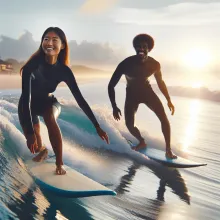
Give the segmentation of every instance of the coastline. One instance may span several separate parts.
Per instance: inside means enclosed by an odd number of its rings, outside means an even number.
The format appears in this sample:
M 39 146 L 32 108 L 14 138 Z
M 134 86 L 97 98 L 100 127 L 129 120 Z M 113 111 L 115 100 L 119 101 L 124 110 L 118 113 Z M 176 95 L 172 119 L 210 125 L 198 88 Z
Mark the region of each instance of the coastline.
M 21 77 L 19 74 L 7 75 L 0 74 L 0 90 L 15 89 L 20 89 L 21 87 Z M 105 74 L 74 74 L 75 77 L 78 84 L 90 83 L 98 80 L 101 79 L 109 78 L 109 75 Z M 58 87 L 66 87 L 67 85 L 63 82 L 61 83 L 60 83 Z
M 211 91 L 208 89 L 204 87 L 198 88 L 196 89 L 191 87 L 173 86 L 167 86 L 170 96 L 185 97 L 195 99 L 207 100 L 209 101 L 216 102 L 220 103 L 220 91 Z M 104 80 L 104 79 L 109 81 L 111 77 L 111 75 L 110 74 L 88 73 L 74 73 L 75 78 L 77 83 L 79 86 L 83 84 L 93 83 L 97 83 L 99 81 Z M 21 89 L 22 85 L 21 84 L 21 77 L 19 74 L 7 75 L 0 74 L 0 91 L 8 90 L 13 89 Z M 153 89 L 156 93 L 161 94 L 160 90 L 156 84 L 151 84 L 151 85 Z M 67 85 L 63 82 L 62 82 L 58 85 L 58 89 L 60 87 L 67 87 Z

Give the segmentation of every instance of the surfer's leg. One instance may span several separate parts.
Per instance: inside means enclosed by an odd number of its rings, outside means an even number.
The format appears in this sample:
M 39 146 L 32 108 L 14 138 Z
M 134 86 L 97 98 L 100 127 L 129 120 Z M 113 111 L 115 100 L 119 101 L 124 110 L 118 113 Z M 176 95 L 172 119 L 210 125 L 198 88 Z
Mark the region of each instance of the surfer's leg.
M 40 132 L 40 125 L 39 120 L 38 118 L 38 123 L 34 123 L 33 121 L 34 124 L 33 125 L 35 133 L 36 139 L 37 137 L 38 148 L 35 152 L 39 154 L 37 156 L 33 158 L 33 161 L 38 162 L 40 162 L 46 159 L 48 155 L 48 151 L 46 147 L 44 146 L 43 146 L 41 137 Z
M 145 104 L 156 114 L 159 119 L 161 123 L 161 126 L 165 141 L 166 145 L 166 156 L 174 159 L 178 157 L 174 154 L 172 152 L 170 144 L 171 134 L 171 130 L 169 121 L 166 114 L 163 106 L 159 98 L 154 92 L 152 89 L 150 91 L 149 89 L 149 94 L 147 94 Z
M 37 139 L 37 141 L 38 149 L 35 149 L 36 154 L 37 153 L 45 149 L 46 148 L 42 146 L 42 142 L 40 134 L 40 128 L 39 119 L 37 115 L 31 111 L 33 127 L 35 135 Z M 25 137 L 27 140 L 28 132 L 26 126 L 24 114 L 22 107 L 21 99 L 19 100 L 18 109 L 18 114 L 20 123 Z
M 58 102 L 56 103 L 55 103 L 51 106 L 47 108 L 47 109 L 43 115 L 44 120 L 47 127 L 50 141 L 56 157 L 56 166 L 57 164 L 56 174 L 64 175 L 66 172 L 62 167 L 63 163 L 62 156 L 62 137 L 61 132 L 56 120 L 58 117 L 61 111 L 61 107 Z
M 45 146 L 42 145 L 42 142 L 40 134 L 40 124 L 38 123 L 33 125 L 36 138 L 37 138 L 38 149 L 35 150 L 35 153 L 39 153 L 35 158 L 34 156 L 33 161 L 38 162 L 40 162 L 46 159 L 48 154 L 48 151 Z M 26 127 L 21 125 L 25 138 L 27 134 L 27 130 Z
M 37 138 L 38 149 L 36 149 L 35 153 L 36 151 L 36 153 L 40 152 L 46 148 L 47 147 L 43 146 L 41 137 L 40 132 L 40 124 L 38 120 L 38 123 L 34 123 L 33 125 L 35 133 L 36 138 Z
M 32 121 L 35 134 L 37 141 L 38 148 L 34 152 L 39 154 L 32 159 L 32 160 L 36 162 L 40 162 L 46 159 L 48 155 L 48 151 L 46 147 L 44 145 L 43 147 L 40 131 L 40 122 L 39 118 L 36 114 L 32 114 Z
M 138 150 L 146 147 L 146 144 L 144 139 L 141 135 L 139 129 L 135 126 L 134 125 L 135 114 L 138 108 L 139 103 L 137 103 L 127 97 L 126 98 L 124 111 L 125 117 L 125 122 L 127 127 L 129 131 L 133 136 L 139 140 L 139 141 L 138 145 L 132 148 L 134 150 Z
M 37 115 L 33 113 L 32 114 L 32 120 L 34 131 L 37 141 L 38 148 L 34 152 L 39 154 L 33 158 L 33 161 L 38 162 L 40 162 L 46 159 L 48 155 L 48 151 L 46 147 L 44 145 L 43 147 L 40 131 L 40 121 L 38 115 Z

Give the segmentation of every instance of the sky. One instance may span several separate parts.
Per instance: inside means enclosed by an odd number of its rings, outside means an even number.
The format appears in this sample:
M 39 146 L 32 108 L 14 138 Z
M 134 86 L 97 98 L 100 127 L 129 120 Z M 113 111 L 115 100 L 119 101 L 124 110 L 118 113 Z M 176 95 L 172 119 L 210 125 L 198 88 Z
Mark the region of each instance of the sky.
M 214 0 L 116 0 L 67 0 L 63 1 L 53 0 L 42 1 L 26 0 L 19 1 L 15 0 L 0 0 L 0 57 L 5 58 L 13 57 L 22 60 L 27 59 L 39 46 L 41 36 L 46 28 L 50 26 L 57 26 L 64 30 L 70 43 L 71 57 L 73 62 L 80 63 L 114 69 L 123 59 L 135 53 L 132 44 L 133 37 L 140 33 L 146 33 L 152 35 L 155 41 L 155 47 L 149 55 L 153 57 L 161 63 L 163 75 L 166 81 L 173 85 L 177 84 L 185 85 L 189 85 L 193 87 L 205 86 L 211 89 L 217 89 L 220 81 L 220 40 L 220 0 Z

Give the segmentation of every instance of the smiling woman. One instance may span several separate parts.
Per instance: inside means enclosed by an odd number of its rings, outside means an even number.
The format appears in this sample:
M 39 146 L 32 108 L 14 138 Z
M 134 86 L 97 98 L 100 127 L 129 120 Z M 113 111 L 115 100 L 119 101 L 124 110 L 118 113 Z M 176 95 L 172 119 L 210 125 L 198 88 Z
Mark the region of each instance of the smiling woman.
M 92 111 L 87 102 L 86 102 L 79 89 L 74 76 L 71 70 L 68 66 L 69 55 L 68 54 L 68 43 L 64 32 L 59 27 L 48 27 L 42 35 L 40 47 L 30 58 L 25 65 L 21 68 L 22 78 L 22 93 L 19 101 L 18 112 L 19 120 L 24 134 L 27 141 L 26 144 L 32 154 L 40 153 L 32 159 L 36 162 L 43 161 L 47 156 L 48 152 L 47 147 L 43 145 L 40 132 L 40 122 L 38 116 L 42 116 L 47 127 L 50 141 L 56 157 L 56 174 L 61 175 L 65 174 L 66 172 L 62 167 L 63 163 L 62 154 L 62 136 L 58 125 L 56 121 L 61 111 L 61 105 L 52 93 L 55 91 L 59 83 L 64 82 L 66 83 L 76 100 L 79 106 L 84 112 L 93 124 L 99 136 L 108 143 L 108 136 L 101 128 Z

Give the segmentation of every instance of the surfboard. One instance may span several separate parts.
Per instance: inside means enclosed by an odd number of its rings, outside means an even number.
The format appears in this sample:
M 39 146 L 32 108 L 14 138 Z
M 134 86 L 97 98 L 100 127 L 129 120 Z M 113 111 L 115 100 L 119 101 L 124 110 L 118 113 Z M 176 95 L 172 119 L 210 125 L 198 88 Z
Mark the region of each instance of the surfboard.
M 202 166 L 206 166 L 208 164 L 202 163 L 200 163 L 189 160 L 178 156 L 178 158 L 176 159 L 170 159 L 165 156 L 165 152 L 161 150 L 155 149 L 149 146 L 147 148 L 141 149 L 137 151 L 145 155 L 149 158 L 158 162 L 162 164 L 170 167 L 183 168 L 189 168 Z M 127 140 L 130 146 L 134 148 L 134 144 L 129 140 Z
M 80 173 L 73 169 L 68 166 L 64 165 L 64 167 L 67 172 L 65 175 L 55 175 L 55 169 L 56 167 L 54 162 L 48 160 L 41 162 L 36 162 L 29 160 L 25 162 L 27 168 L 30 172 L 34 178 L 36 183 L 42 188 L 51 192 L 59 196 L 73 198 L 86 197 L 95 196 L 112 195 L 112 196 L 116 195 L 116 192 L 93 180 Z

